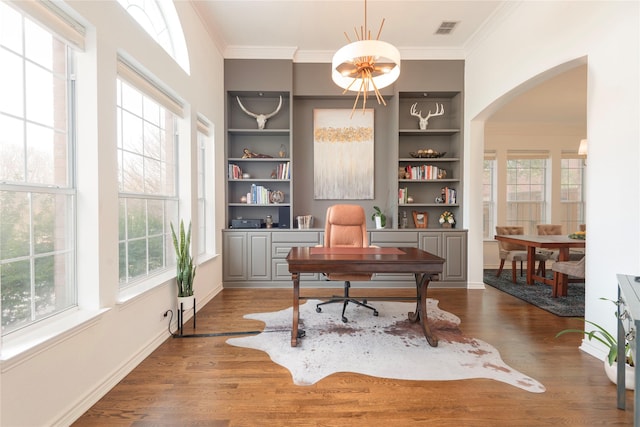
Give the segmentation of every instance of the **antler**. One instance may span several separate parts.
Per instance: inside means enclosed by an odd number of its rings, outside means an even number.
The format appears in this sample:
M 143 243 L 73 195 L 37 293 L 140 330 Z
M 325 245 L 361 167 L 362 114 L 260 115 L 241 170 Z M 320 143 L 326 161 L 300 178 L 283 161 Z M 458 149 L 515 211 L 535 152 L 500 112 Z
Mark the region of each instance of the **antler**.
M 438 105 L 438 103 L 436 103 L 436 112 L 432 114 L 430 110 L 429 113 L 427 117 L 424 119 L 428 121 L 429 118 L 443 115 L 444 113 L 444 109 L 443 104 Z
M 258 127 L 260 129 L 264 129 L 267 119 L 272 117 L 280 111 L 282 104 L 282 96 L 280 96 L 279 104 L 274 112 L 267 114 L 259 114 L 253 113 L 247 110 L 241 102 L 237 95 L 237 100 L 242 110 L 248 115 L 257 119 Z
M 416 112 L 417 103 L 414 103 L 411 107 L 410 114 L 413 116 L 419 117 L 422 121 L 423 119 L 423 117 L 421 115 L 421 110 L 420 112 Z
M 416 112 L 417 103 L 415 103 L 411 106 L 410 113 L 411 115 L 420 118 L 419 126 L 421 130 L 425 130 L 428 125 L 428 120 L 432 117 L 440 116 L 444 114 L 444 108 L 442 104 L 436 103 L 436 112 L 432 114 L 431 110 L 427 116 L 428 117 L 422 117 L 421 112 Z

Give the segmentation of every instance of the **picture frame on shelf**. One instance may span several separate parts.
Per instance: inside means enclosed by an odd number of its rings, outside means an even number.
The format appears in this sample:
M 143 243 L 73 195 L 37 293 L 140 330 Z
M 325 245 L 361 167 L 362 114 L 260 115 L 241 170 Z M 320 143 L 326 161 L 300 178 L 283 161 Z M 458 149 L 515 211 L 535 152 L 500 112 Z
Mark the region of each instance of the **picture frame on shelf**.
M 412 213 L 414 224 L 416 228 L 427 228 L 428 216 L 427 212 L 424 212 L 412 211 Z

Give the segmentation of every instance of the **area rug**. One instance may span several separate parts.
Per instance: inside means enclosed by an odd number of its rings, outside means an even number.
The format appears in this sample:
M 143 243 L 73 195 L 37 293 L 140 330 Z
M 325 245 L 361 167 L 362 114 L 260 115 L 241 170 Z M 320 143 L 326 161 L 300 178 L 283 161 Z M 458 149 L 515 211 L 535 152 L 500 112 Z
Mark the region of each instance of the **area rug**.
M 517 273 L 517 284 L 512 283 L 510 269 L 503 270 L 500 277 L 496 277 L 497 270 L 493 269 L 485 269 L 483 279 L 484 283 L 547 311 L 561 317 L 584 317 L 585 309 L 585 288 L 583 283 L 569 283 L 568 288 L 567 296 L 555 298 L 551 296 L 551 286 L 542 283 L 536 282 L 532 285 L 526 285 L 526 276 L 521 276 Z
M 503 382 L 530 392 L 539 393 L 546 391 L 542 384 L 505 364 L 495 348 L 481 340 L 464 336 L 459 328 L 460 319 L 454 315 L 439 309 L 437 300 L 428 299 L 429 326 L 439 339 L 438 347 L 431 347 L 427 342 L 419 325 L 410 322 L 407 318 L 407 312 L 415 310 L 415 303 L 388 302 L 376 301 L 375 305 L 380 315 L 375 318 L 369 309 L 349 305 L 346 315 L 350 321 L 344 323 L 340 320 L 341 304 L 324 305 L 321 314 L 314 311 L 318 300 L 310 300 L 300 306 L 300 328 L 307 334 L 298 341 L 298 347 L 291 347 L 292 307 L 275 312 L 247 314 L 244 318 L 259 320 L 265 323 L 264 331 L 257 335 L 227 339 L 229 345 L 261 350 L 267 353 L 273 361 L 289 370 L 296 385 L 311 385 L 336 372 L 352 372 L 376 377 L 407 380 L 459 380 L 475 378 L 485 378 Z

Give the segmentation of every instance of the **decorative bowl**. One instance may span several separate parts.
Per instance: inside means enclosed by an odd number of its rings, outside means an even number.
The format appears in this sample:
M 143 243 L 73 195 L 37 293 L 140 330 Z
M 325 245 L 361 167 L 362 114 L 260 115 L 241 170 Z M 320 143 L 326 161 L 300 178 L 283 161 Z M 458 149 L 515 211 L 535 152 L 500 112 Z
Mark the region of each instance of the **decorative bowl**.
M 438 158 L 442 157 L 447 153 L 445 152 L 438 152 L 434 150 L 430 149 L 426 149 L 428 150 L 418 150 L 418 152 L 411 152 L 409 153 L 411 157 L 416 158 Z

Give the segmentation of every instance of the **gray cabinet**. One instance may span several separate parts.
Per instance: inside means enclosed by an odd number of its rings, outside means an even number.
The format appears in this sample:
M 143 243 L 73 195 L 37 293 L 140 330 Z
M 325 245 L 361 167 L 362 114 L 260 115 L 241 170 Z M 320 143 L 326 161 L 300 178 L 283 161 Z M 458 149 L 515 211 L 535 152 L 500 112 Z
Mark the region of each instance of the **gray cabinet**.
M 445 259 L 444 269 L 440 280 L 444 282 L 466 283 L 467 257 L 467 232 L 464 230 L 459 231 L 453 230 L 444 230 L 440 231 L 425 231 L 419 233 L 419 247 L 426 251 L 437 255 Z
M 271 280 L 271 232 L 254 232 L 242 231 L 240 232 L 223 232 L 223 240 L 224 248 L 223 279 L 225 282 L 248 281 L 267 281 Z
M 286 257 L 292 247 L 296 246 L 301 247 L 312 247 L 320 244 L 320 232 L 316 231 L 281 231 L 272 233 L 272 251 L 271 256 L 273 279 L 275 281 L 280 281 L 291 282 L 291 275 L 288 270 L 288 265 L 286 261 Z M 301 281 L 320 280 L 319 274 L 315 273 L 306 273 L 301 275 Z
M 383 247 L 418 247 L 418 237 L 416 232 L 412 230 L 404 231 L 396 230 L 390 231 L 370 231 L 370 244 L 374 246 Z M 397 284 L 403 286 L 409 286 L 415 283 L 414 274 L 388 273 L 377 273 L 371 280 L 378 281 L 390 282 L 390 284 Z

